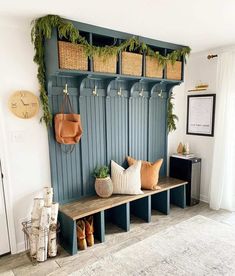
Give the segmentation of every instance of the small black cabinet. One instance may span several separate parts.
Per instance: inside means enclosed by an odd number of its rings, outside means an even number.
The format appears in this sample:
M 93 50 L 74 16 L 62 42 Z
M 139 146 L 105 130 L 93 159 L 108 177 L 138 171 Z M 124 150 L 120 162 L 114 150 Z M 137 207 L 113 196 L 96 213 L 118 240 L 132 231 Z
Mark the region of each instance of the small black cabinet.
M 174 157 L 170 156 L 170 177 L 172 177 L 180 179 L 188 182 L 188 185 L 186 185 L 186 205 L 191 206 L 199 203 L 200 199 L 200 193 L 201 171 L 201 159 L 199 158 L 194 158 L 186 159 Z

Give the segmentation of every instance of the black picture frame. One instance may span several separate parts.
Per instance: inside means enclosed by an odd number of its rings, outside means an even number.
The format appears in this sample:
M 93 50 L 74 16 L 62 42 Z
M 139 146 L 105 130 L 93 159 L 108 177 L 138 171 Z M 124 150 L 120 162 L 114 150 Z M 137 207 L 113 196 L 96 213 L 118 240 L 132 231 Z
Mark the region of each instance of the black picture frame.
M 213 137 L 214 135 L 214 128 L 215 114 L 216 94 L 206 94 L 200 95 L 196 94 L 198 95 L 188 95 L 187 100 L 187 119 L 186 134 L 191 135 L 208 136 Z M 204 120 L 205 123 L 203 125 L 203 120 Z M 203 116 L 205 117 L 204 119 L 201 117 Z M 198 123 L 197 120 L 197 116 L 198 118 Z

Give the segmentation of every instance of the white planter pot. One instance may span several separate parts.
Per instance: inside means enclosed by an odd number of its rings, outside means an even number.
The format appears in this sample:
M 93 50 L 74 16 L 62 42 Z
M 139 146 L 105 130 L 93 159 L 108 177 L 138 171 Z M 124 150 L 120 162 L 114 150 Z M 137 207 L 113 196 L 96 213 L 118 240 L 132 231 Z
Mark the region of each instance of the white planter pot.
M 110 177 L 105 177 L 107 178 L 96 178 L 95 185 L 95 190 L 98 196 L 105 198 L 110 197 L 112 194 L 113 190 L 113 186 L 112 181 Z

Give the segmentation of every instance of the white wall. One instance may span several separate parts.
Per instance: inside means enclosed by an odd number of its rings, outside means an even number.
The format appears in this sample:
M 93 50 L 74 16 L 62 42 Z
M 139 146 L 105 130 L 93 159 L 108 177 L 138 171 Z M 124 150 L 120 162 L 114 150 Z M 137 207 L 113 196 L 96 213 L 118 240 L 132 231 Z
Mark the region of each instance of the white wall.
M 30 37 L 30 23 L 32 18 L 24 19 L 13 17 L 0 17 L 0 27 L 2 39 L 0 44 L 1 76 L 0 99 L 0 130 L 4 129 L 3 133 L 0 132 L 1 145 L 0 148 L 0 157 L 4 162 L 3 166 L 5 171 L 7 195 L 7 202 L 10 221 L 12 215 L 15 228 L 17 250 L 23 250 L 23 235 L 21 229 L 21 221 L 29 217 L 33 198 L 38 195 L 44 186 L 50 185 L 50 171 L 48 149 L 47 131 L 44 124 L 39 123 L 41 112 L 34 118 L 27 120 L 19 119 L 9 112 L 7 105 L 9 96 L 15 91 L 20 89 L 24 89 L 32 91 L 38 95 L 37 67 L 33 62 L 33 56 L 34 52 Z M 201 200 L 208 200 L 209 182 L 213 149 L 213 138 L 208 137 L 192 136 L 186 135 L 186 104 L 187 90 L 193 87 L 199 81 L 208 82 L 210 86 L 210 92 L 216 92 L 215 87 L 216 59 L 209 62 L 206 58 L 207 52 L 192 55 L 188 63 L 186 73 L 186 82 L 178 87 L 174 88 L 175 98 L 175 112 L 179 117 L 179 121 L 177 124 L 177 130 L 169 136 L 169 154 L 174 153 L 179 142 L 189 142 L 192 151 L 202 158 L 202 173 Z M 11 236 L 14 236 L 14 227 L 11 227 Z M 15 253 L 13 246 L 13 253 Z
M 30 36 L 30 23 L 32 19 L 23 19 L 17 18 L 1 17 L 0 21 L 1 41 L 0 46 L 1 76 L 0 99 L 0 121 L 1 127 L 4 131 L 0 135 L 2 149 L 0 158 L 3 159 L 5 172 L 5 184 L 7 192 L 7 204 L 9 217 L 13 216 L 13 221 L 15 228 L 15 232 L 17 251 L 24 249 L 24 240 L 21 223 L 25 218 L 29 218 L 32 205 L 33 198 L 40 194 L 42 187 L 50 185 L 50 169 L 49 162 L 47 133 L 45 125 L 40 123 L 41 111 L 36 117 L 26 120 L 15 117 L 9 110 L 7 106 L 9 97 L 14 91 L 22 89 L 28 90 L 39 95 L 38 82 L 36 77 L 36 73 L 37 68 L 33 61 L 33 56 L 34 52 Z M 14 235 L 14 232 L 11 226 L 11 234 Z M 15 252 L 14 247 L 12 243 L 13 254 Z
M 173 133 L 169 135 L 169 154 L 175 153 L 179 142 L 183 142 L 184 143 L 188 142 L 190 146 L 190 151 L 196 154 L 197 156 L 202 158 L 201 190 L 201 200 L 208 202 L 209 198 L 209 187 L 210 183 L 211 167 L 213 152 L 214 141 L 214 137 L 207 137 L 192 135 L 186 135 L 186 125 L 187 103 L 187 95 L 191 95 L 195 93 L 188 92 L 189 89 L 193 89 L 198 82 L 209 83 L 209 89 L 204 93 L 204 91 L 196 93 L 196 94 L 216 93 L 216 78 L 217 62 L 216 58 L 212 60 L 207 60 L 208 51 L 205 52 L 196 53 L 191 55 L 186 66 L 185 79 L 185 84 L 182 84 L 174 89 L 175 99 L 175 113 L 179 116 L 179 121 L 177 124 L 177 130 Z

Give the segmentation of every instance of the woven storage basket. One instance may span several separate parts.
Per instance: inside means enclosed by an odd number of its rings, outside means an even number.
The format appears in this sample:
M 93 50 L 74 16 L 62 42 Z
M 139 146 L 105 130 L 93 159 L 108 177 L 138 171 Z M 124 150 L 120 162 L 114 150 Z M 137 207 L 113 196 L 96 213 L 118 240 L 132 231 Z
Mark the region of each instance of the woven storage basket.
M 173 66 L 170 61 L 169 63 L 168 61 L 166 69 L 167 73 L 166 76 L 167 74 L 167 79 L 177 80 L 181 80 L 182 64 L 182 62 L 180 61 L 176 61 Z
M 59 55 L 59 67 L 62 69 L 67 69 L 82 70 L 87 71 L 88 69 L 88 59 L 86 55 L 85 54 L 84 48 L 82 45 L 70 43 L 68 42 L 58 41 Z
M 146 77 L 162 78 L 163 74 L 163 69 L 161 65 L 160 66 L 156 57 L 146 56 Z
M 94 71 L 97 72 L 115 73 L 116 73 L 117 58 L 116 55 L 113 55 L 108 57 L 104 57 L 96 55 L 96 56 L 93 57 L 93 61 Z
M 122 74 L 128 75 L 141 76 L 142 74 L 142 56 L 143 55 L 134 53 L 126 52 L 122 52 Z

